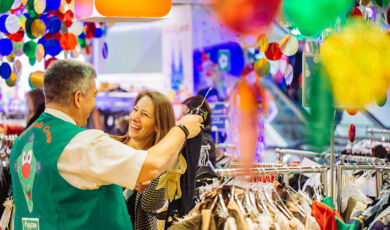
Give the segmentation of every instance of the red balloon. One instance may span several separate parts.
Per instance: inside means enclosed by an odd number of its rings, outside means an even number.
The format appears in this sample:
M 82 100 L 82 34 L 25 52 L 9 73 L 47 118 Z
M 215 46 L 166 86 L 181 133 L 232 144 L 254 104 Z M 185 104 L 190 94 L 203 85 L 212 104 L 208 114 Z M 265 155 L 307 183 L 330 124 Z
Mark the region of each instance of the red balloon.
M 61 33 L 59 32 L 55 34 L 50 33 L 48 32 L 45 36 L 45 40 L 47 41 L 51 39 L 53 39 L 60 40 L 61 38 Z
M 349 128 L 349 140 L 352 142 L 354 142 L 356 133 L 356 129 L 354 124 L 351 124 Z
M 23 28 L 21 29 L 17 32 L 13 34 L 7 34 L 8 38 L 14 42 L 19 42 L 23 40 L 25 34 L 25 30 Z
M 351 12 L 350 15 L 350 16 L 354 17 L 354 16 L 358 17 L 362 17 L 362 13 L 358 7 L 354 7 Z
M 236 31 L 243 33 L 257 33 L 263 29 L 263 30 L 271 24 L 277 14 L 280 6 L 281 0 L 216 0 L 215 8 L 220 19 L 229 27 Z
M 265 51 L 265 56 L 270 60 L 277 60 L 281 58 L 283 54 L 282 53 L 279 47 L 279 44 L 274 42 L 272 43 L 270 43 L 268 47 L 266 53 Z
M 63 50 L 70 51 L 76 48 L 76 47 L 78 43 L 77 38 L 74 34 L 70 33 L 64 33 L 61 37 L 60 42 L 61 48 L 62 46 Z
M 45 64 L 45 69 L 47 69 L 51 62 L 58 60 L 57 58 L 53 57 L 52 57 L 49 59 L 45 60 L 44 66 Z
M 88 39 L 92 39 L 94 36 L 96 31 L 96 27 L 95 23 L 91 22 L 88 22 L 85 27 L 86 38 Z
M 63 20 L 66 27 L 68 28 L 72 26 L 74 17 L 74 13 L 70 10 L 69 10 L 65 12 Z

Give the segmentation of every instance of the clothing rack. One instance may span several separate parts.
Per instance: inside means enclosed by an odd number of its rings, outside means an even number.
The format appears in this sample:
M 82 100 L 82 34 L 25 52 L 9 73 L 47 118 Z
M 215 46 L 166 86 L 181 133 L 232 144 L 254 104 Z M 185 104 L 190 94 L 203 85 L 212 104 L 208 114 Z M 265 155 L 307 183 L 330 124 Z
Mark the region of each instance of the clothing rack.
M 219 177 L 236 176 L 266 175 L 271 174 L 278 174 L 283 175 L 284 184 L 289 185 L 288 178 L 288 174 L 292 174 L 313 173 L 321 173 L 321 178 L 324 188 L 325 193 L 329 195 L 327 180 L 327 174 L 328 168 L 323 166 L 317 167 L 287 167 L 284 166 L 280 167 L 259 167 L 247 169 L 240 168 L 222 169 L 216 169 L 216 173 Z
M 281 162 L 282 162 L 284 155 L 288 154 L 301 156 L 310 158 L 314 158 L 317 157 L 322 158 L 324 157 L 323 154 L 309 151 L 298 150 L 292 149 L 280 149 L 278 148 L 274 151 L 279 154 L 279 158 Z
M 342 200 L 341 202 L 342 188 L 342 175 L 343 171 L 350 170 L 363 170 L 365 171 L 370 170 L 374 170 L 376 174 L 376 196 L 378 197 L 382 190 L 383 182 L 383 172 L 390 172 L 390 164 L 384 165 L 359 165 L 343 164 L 339 164 L 336 166 L 337 190 L 337 200 L 338 208 L 340 211 Z
M 372 141 L 377 140 L 383 141 L 389 143 L 390 141 L 390 130 L 386 129 L 374 129 L 368 128 L 366 132 L 367 132 L 367 134 Z M 374 136 L 377 135 L 381 135 L 381 138 L 378 138 Z

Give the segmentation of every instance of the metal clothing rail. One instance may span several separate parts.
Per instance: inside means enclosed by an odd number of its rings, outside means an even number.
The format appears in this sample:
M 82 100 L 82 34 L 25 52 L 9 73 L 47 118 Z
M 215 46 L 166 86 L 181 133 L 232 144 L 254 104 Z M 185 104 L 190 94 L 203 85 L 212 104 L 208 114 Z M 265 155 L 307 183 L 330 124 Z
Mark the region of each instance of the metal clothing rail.
M 342 193 L 342 175 L 343 171 L 350 170 L 363 170 L 365 171 L 370 170 L 374 170 L 376 174 L 376 196 L 378 197 L 381 191 L 382 191 L 383 179 L 383 172 L 390 172 L 390 164 L 384 165 L 350 165 L 338 164 L 336 167 L 336 172 L 337 194 L 337 201 L 338 209 L 340 212 L 342 203 L 341 199 Z
M 278 148 L 275 150 L 279 155 L 280 160 L 282 160 L 284 155 L 288 154 L 301 156 L 313 158 L 318 157 L 323 158 L 324 156 L 323 154 L 315 152 L 299 150 L 289 149 L 280 149 Z
M 371 141 L 376 140 L 390 142 L 390 130 L 386 129 L 374 129 L 368 128 L 367 131 L 366 131 Z M 375 134 L 379 134 L 383 136 L 379 139 L 375 137 Z M 385 134 L 386 136 L 386 137 L 384 136 Z
M 0 134 L 0 141 L 15 141 L 17 137 L 17 135 L 8 135 Z
M 284 182 L 287 186 L 289 185 L 288 180 L 288 174 L 292 174 L 313 173 L 321 173 L 321 178 L 325 193 L 329 194 L 328 186 L 327 181 L 327 174 L 328 168 L 323 166 L 319 167 L 286 167 L 261 167 L 246 169 L 241 168 L 221 169 L 216 169 L 216 173 L 219 177 L 236 176 L 262 175 L 274 174 L 278 174 L 283 175 Z

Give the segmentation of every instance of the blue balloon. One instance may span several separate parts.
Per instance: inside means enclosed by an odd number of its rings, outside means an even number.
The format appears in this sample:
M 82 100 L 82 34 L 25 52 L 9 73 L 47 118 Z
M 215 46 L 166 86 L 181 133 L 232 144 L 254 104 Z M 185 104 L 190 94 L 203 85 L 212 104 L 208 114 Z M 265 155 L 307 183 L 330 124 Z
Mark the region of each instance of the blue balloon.
M 40 44 L 44 45 L 42 46 L 45 47 L 46 39 L 45 41 L 45 36 L 43 36 L 43 37 L 39 39 L 37 43 Z
M 94 36 L 96 38 L 101 38 L 103 35 L 103 29 L 101 28 L 96 28 Z
M 59 18 L 55 16 L 53 16 L 47 19 L 47 25 L 46 23 L 47 28 L 50 33 L 55 34 L 59 32 L 61 28 L 61 22 Z
M 5 26 L 5 22 L 8 16 L 7 14 L 0 16 L 0 31 L 6 34 L 8 33 L 8 32 Z
M 0 39 L 0 54 L 4 56 L 7 56 L 11 54 L 13 50 L 13 44 L 11 40 L 7 38 L 3 38 L 5 39 Z
M 6 80 L 9 79 L 9 78 L 11 74 L 11 68 L 9 64 L 5 62 L 0 66 L 0 74 L 2 78 Z
M 85 33 L 84 32 L 82 33 L 78 36 L 78 38 L 83 39 L 85 39 Z
M 44 48 L 45 48 L 45 53 L 51 55 L 51 56 L 55 56 L 59 54 L 62 50 L 61 45 L 60 47 L 60 42 L 56 39 L 48 39 L 50 40 L 46 41 Z
M 45 9 L 46 11 L 50 10 L 51 11 L 56 11 L 58 8 L 59 10 L 59 8 L 61 4 L 61 0 L 48 0 L 50 1 L 46 1 L 46 9 Z
M 46 25 L 47 23 L 47 19 L 48 19 L 50 15 L 47 13 L 45 13 L 39 16 L 40 21 L 41 19 Z

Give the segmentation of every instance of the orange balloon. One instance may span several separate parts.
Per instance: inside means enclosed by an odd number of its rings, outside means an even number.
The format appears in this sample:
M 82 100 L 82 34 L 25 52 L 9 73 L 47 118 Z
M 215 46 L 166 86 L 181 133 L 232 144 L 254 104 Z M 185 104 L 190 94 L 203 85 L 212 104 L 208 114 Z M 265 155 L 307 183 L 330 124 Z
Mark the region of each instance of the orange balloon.
M 359 111 L 359 109 L 355 108 L 347 108 L 346 110 L 348 114 L 352 116 L 356 115 Z
M 63 50 L 70 51 L 76 48 L 76 47 L 78 43 L 77 38 L 74 34 L 70 33 L 64 33 L 61 37 L 60 42 L 61 48 L 62 46 Z

